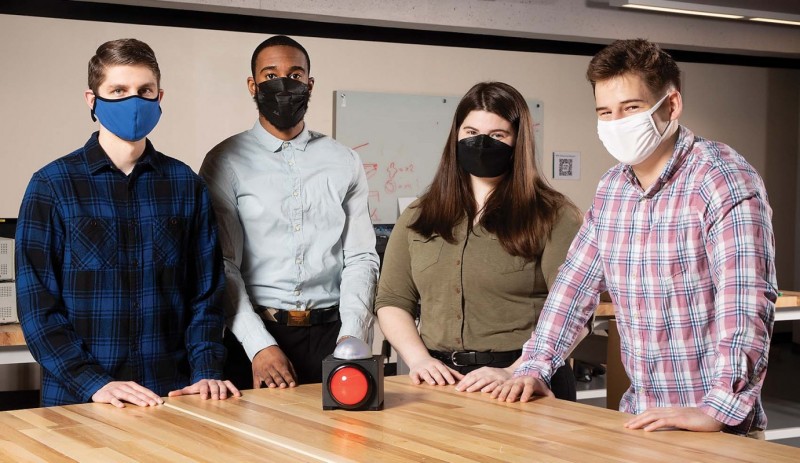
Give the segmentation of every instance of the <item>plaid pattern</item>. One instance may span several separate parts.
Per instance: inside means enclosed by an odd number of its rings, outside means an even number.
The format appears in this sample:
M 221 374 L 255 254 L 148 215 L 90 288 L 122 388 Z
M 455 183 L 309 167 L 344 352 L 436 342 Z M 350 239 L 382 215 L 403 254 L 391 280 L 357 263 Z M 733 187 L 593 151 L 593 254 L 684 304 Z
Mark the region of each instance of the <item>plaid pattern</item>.
M 208 193 L 202 181 L 186 165 L 155 151 L 148 140 L 145 151 L 129 177 L 116 168 L 100 146 L 95 133 L 84 147 L 44 167 L 33 176 L 22 202 L 17 229 L 17 288 L 20 321 L 30 350 L 43 368 L 42 401 L 44 406 L 88 402 L 97 390 L 112 380 L 132 380 L 162 395 L 200 380 L 221 378 L 224 354 L 221 338 L 224 320 L 218 301 L 224 285 L 223 263 Z
M 621 340 L 621 354 L 631 385 L 620 402 L 621 411 L 638 414 L 651 407 L 696 406 L 727 426 L 727 431 L 743 434 L 753 427 L 766 428 L 766 418 L 759 398 L 765 374 L 777 292 L 771 212 L 762 180 L 744 158 L 727 146 L 697 137 L 683 126 L 673 155 L 658 181 L 645 193 L 629 166 L 618 165 L 604 175 L 588 212 L 546 303 L 536 331 L 524 348 L 525 361 L 514 375 L 533 375 L 548 379 L 595 308 L 600 293 L 608 289 L 613 301 Z

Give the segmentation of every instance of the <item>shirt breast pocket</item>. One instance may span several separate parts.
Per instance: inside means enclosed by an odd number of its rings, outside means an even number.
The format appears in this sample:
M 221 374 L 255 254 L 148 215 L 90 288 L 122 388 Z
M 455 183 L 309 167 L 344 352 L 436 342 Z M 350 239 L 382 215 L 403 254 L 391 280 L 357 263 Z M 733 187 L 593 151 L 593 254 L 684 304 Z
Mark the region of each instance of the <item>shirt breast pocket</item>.
M 440 236 L 436 235 L 427 238 L 422 237 L 418 238 L 413 238 L 410 246 L 411 266 L 413 274 L 422 274 L 427 271 L 435 264 L 439 261 L 440 256 L 444 241 Z
M 707 259 L 703 234 L 702 223 L 697 215 L 687 211 L 687 212 L 677 214 L 673 217 L 663 219 L 655 224 L 650 246 L 658 250 L 659 257 L 655 277 L 659 278 L 666 290 L 673 291 L 675 280 L 681 279 L 686 284 L 704 276 L 707 271 Z
M 79 217 L 74 223 L 71 242 L 71 259 L 74 266 L 77 270 L 102 270 L 114 268 L 117 264 L 117 238 L 115 221 L 109 218 Z
M 175 216 L 156 218 L 153 224 L 154 248 L 154 261 L 157 266 L 174 266 L 178 264 L 182 261 L 187 218 Z

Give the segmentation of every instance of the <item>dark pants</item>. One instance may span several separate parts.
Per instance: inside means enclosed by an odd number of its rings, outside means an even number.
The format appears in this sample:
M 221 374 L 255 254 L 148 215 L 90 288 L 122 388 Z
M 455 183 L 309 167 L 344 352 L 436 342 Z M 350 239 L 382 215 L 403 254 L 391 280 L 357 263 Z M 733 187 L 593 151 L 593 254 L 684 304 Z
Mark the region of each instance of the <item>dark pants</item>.
M 287 326 L 269 322 L 264 323 L 267 329 L 292 364 L 297 375 L 297 384 L 322 383 L 322 360 L 334 351 L 341 324 L 339 320 L 334 322 L 306 327 Z M 232 381 L 238 389 L 253 389 L 252 365 L 240 343 L 230 331 L 226 330 L 223 341 L 228 353 L 224 373 L 226 378 Z
M 576 380 L 572 369 L 567 362 L 565 365 L 556 370 L 551 380 L 551 389 L 557 398 L 572 401 L 577 401 L 576 390 Z M 508 361 L 506 362 L 494 362 L 488 365 L 462 366 L 455 366 L 448 362 L 444 362 L 448 367 L 462 374 L 466 374 L 481 367 L 486 366 L 497 368 L 506 368 L 514 362 Z

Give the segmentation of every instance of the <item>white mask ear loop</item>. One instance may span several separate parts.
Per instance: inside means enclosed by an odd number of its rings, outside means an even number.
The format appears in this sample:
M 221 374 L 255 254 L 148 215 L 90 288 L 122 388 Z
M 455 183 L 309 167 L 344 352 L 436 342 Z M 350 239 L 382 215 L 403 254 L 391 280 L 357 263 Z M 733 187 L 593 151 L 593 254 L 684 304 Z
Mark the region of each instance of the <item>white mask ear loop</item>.
M 677 119 L 670 119 L 670 120 L 662 133 L 659 134 L 662 140 L 666 139 L 672 136 L 677 130 L 679 124 Z M 666 100 L 671 96 L 673 91 L 669 91 L 651 110 L 650 115 L 653 125 L 657 133 L 657 125 L 655 119 L 652 118 L 652 114 L 659 109 L 664 102 Z

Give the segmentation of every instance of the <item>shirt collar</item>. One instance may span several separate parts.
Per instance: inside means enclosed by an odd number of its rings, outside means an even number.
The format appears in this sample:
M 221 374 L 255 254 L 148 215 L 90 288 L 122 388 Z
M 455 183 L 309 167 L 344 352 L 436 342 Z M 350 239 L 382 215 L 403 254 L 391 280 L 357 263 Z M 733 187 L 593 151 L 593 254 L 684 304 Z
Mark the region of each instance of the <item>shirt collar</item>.
M 678 171 L 684 163 L 692 149 L 694 137 L 694 134 L 687 128 L 681 125 L 679 128 L 679 134 L 675 144 L 674 150 L 672 155 L 656 181 L 650 189 L 646 192 L 645 196 L 650 197 L 659 191 Z M 638 185 L 639 183 L 634 171 L 630 165 L 623 165 L 623 173 L 631 184 Z
M 90 173 L 95 174 L 106 169 L 113 170 L 117 169 L 105 151 L 99 143 L 99 132 L 94 132 L 85 145 L 84 149 L 86 160 Z M 162 155 L 155 150 L 148 138 L 144 151 L 138 160 L 136 164 L 150 167 L 160 175 L 163 171 L 163 162 Z
M 271 134 L 261 125 L 260 120 L 257 120 L 252 129 L 251 132 L 261 144 L 271 152 L 278 152 L 285 141 L 278 138 Z M 287 142 L 294 148 L 304 152 L 308 144 L 313 139 L 312 135 L 304 123 L 303 130 L 294 138 Z

